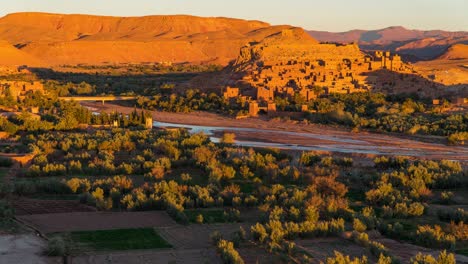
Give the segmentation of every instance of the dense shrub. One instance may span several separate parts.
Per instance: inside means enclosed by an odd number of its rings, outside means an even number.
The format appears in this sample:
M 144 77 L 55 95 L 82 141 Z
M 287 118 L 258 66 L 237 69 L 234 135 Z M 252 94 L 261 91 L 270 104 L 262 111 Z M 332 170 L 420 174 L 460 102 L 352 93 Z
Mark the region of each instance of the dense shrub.
M 45 252 L 46 255 L 51 256 L 65 256 L 70 254 L 70 243 L 68 243 L 65 239 L 60 236 L 55 236 L 48 240 L 47 248 Z
M 0 157 L 0 167 L 11 167 L 13 165 L 13 161 L 10 158 Z
M 331 257 L 327 258 L 326 263 L 329 264 L 367 264 L 368 262 L 366 255 L 361 258 L 357 258 L 352 259 L 348 256 L 346 256 L 341 253 L 335 250 L 334 255 L 335 253 L 334 257 Z
M 234 245 L 232 242 L 225 240 L 222 239 L 218 241 L 217 246 L 217 250 L 220 254 L 224 264 L 243 264 L 244 262 L 239 253 L 235 250 Z
M 456 223 L 463 222 L 468 222 L 468 212 L 461 208 L 457 208 L 456 210 L 452 209 L 440 209 L 437 211 L 437 215 L 440 220 L 448 222 L 452 222 L 452 221 Z
M 420 253 L 418 253 L 415 257 L 411 258 L 410 263 L 413 264 L 455 264 L 456 260 L 454 254 L 448 254 L 444 249 L 439 255 L 437 259 L 436 259 L 431 255 L 427 255 Z
M 0 221 L 10 221 L 14 216 L 14 208 L 5 200 L 0 200 Z
M 415 239 L 417 243 L 423 246 L 427 247 L 436 248 L 455 249 L 456 239 L 453 235 L 444 233 L 440 226 L 436 225 L 433 227 L 426 225 L 424 226 L 418 226 Z

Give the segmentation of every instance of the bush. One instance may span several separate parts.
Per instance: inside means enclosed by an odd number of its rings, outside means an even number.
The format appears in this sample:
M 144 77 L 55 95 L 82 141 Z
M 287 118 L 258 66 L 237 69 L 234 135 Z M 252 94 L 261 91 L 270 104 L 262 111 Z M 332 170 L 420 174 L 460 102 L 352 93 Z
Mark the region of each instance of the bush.
M 203 224 L 204 220 L 203 216 L 202 214 L 198 214 L 195 219 L 195 222 L 199 224 Z
M 408 209 L 408 215 L 415 217 L 416 216 L 422 216 L 424 213 L 425 208 L 423 204 L 416 202 L 412 203 L 411 203 Z
M 355 243 L 356 243 L 362 246 L 366 247 L 368 246 L 370 241 L 369 240 L 367 233 L 360 233 L 356 231 L 352 233 L 352 237 Z
M 16 181 L 14 184 L 14 193 L 21 195 L 27 195 L 40 193 L 55 194 L 70 194 L 72 193 L 70 189 L 65 182 L 57 179 L 43 179 L 39 180 L 31 181 L 27 180 L 21 181 Z
M 466 143 L 464 142 L 468 140 L 468 132 L 457 132 L 459 133 L 454 133 L 449 136 L 448 139 L 449 143 L 455 145 L 463 145 Z
M 355 218 L 353 221 L 353 229 L 358 232 L 363 232 L 367 230 L 367 226 L 361 221 L 359 219 Z
M 221 143 L 226 144 L 234 144 L 235 142 L 235 134 L 231 133 L 224 133 L 221 139 L 220 140 Z
M 0 157 L 0 167 L 11 167 L 13 165 L 13 161 L 10 158 Z
M 213 245 L 217 245 L 218 243 L 222 238 L 222 234 L 218 231 L 214 231 L 214 232 L 210 234 L 210 238 L 213 244 Z
M 110 198 L 104 199 L 96 200 L 96 207 L 100 210 L 109 210 L 113 208 L 113 202 L 112 198 L 108 197 Z
M 69 244 L 66 240 L 59 236 L 56 236 L 49 239 L 45 253 L 46 255 L 51 256 L 67 256 L 70 252 L 70 248 Z
M 91 193 L 95 200 L 100 201 L 104 200 L 104 190 L 102 188 L 98 187 Z
M 362 209 L 361 213 L 357 214 L 355 217 L 361 221 L 369 230 L 375 229 L 377 223 L 377 219 L 373 208 L 371 207 L 366 207 Z
M 345 223 L 344 219 L 340 218 L 338 219 L 332 219 L 330 223 L 329 229 L 329 233 L 334 235 L 338 235 L 344 232 L 345 227 Z
M 225 240 L 222 239 L 218 241 L 217 246 L 217 250 L 221 255 L 224 264 L 243 264 L 244 262 L 239 253 L 235 250 L 234 245 L 232 242 Z
M 384 245 L 380 243 L 375 241 L 371 241 L 366 233 L 360 233 L 356 231 L 352 232 L 352 236 L 353 240 L 358 244 L 369 249 L 372 255 L 376 256 L 374 257 L 379 257 L 379 260 L 382 259 L 382 261 L 387 261 L 388 256 L 391 260 L 392 259 L 387 249 Z
M 67 185 L 73 193 L 82 193 L 87 192 L 90 190 L 91 186 L 90 180 L 86 179 L 72 178 L 66 182 Z
M 0 200 L 0 221 L 8 221 L 12 219 L 14 215 L 14 209 L 8 202 L 4 200 Z
M 239 246 L 241 242 L 245 241 L 247 239 L 245 230 L 241 227 L 240 227 L 238 231 L 234 232 L 232 235 L 232 242 L 233 242 L 235 247 L 237 247 Z
M 436 225 L 433 227 L 426 225 L 424 226 L 418 226 L 418 229 L 416 233 L 416 242 L 421 245 L 427 247 L 434 248 L 432 247 L 450 249 L 455 249 L 456 241 L 455 236 L 443 232 L 440 226 Z
M 189 224 L 189 220 L 187 216 L 184 212 L 183 207 L 179 207 L 174 205 L 169 205 L 167 209 L 167 213 L 177 222 L 184 225 L 188 225 Z
M 366 264 L 368 263 L 367 258 L 368 257 L 364 256 L 361 258 L 357 258 L 352 259 L 348 256 L 346 256 L 341 253 L 337 251 L 334 252 L 335 256 L 333 257 L 327 258 L 326 263 L 329 264 Z
M 185 173 L 183 173 L 179 176 L 181 176 L 181 180 L 186 183 L 189 183 L 192 179 L 193 178 L 189 175 L 191 174 Z
M 228 208 L 230 209 L 225 210 L 223 216 L 224 214 L 224 219 L 228 222 L 238 222 L 240 219 L 240 212 L 239 210 L 232 208 Z
M 390 237 L 396 238 L 400 238 L 405 237 L 404 228 L 402 224 L 398 222 L 397 222 L 392 225 L 393 224 L 387 224 L 387 225 L 382 223 L 382 224 L 378 226 L 379 231 L 383 234 Z
M 377 264 L 392 264 L 393 262 L 392 258 L 389 256 L 385 256 L 384 254 L 380 254 Z
M 468 225 L 463 222 L 458 222 L 460 223 L 456 224 L 453 222 L 452 221 L 448 228 L 450 233 L 450 234 L 454 235 L 457 240 L 464 241 L 468 240 Z
M 265 228 L 262 224 L 258 223 L 254 224 L 256 225 L 251 226 L 251 232 L 253 239 L 260 242 L 261 243 L 263 243 L 268 236 L 268 234 Z
M 420 253 L 418 253 L 415 257 L 411 258 L 410 263 L 413 264 L 455 264 L 456 260 L 454 254 L 448 254 L 444 249 L 439 255 L 437 259 L 437 260 L 431 255 L 427 255 Z
M 81 203 L 86 204 L 90 206 L 96 206 L 96 200 L 93 195 L 89 194 L 91 193 L 86 192 L 79 195 L 79 199 Z
M 452 204 L 456 202 L 453 199 L 453 192 L 447 191 L 443 191 L 440 196 L 440 202 L 443 204 Z
M 457 223 L 462 222 L 468 222 L 468 212 L 461 208 L 457 208 L 456 210 L 450 209 L 441 209 L 437 211 L 438 218 L 443 221 L 450 222 L 454 221 L 453 222 Z

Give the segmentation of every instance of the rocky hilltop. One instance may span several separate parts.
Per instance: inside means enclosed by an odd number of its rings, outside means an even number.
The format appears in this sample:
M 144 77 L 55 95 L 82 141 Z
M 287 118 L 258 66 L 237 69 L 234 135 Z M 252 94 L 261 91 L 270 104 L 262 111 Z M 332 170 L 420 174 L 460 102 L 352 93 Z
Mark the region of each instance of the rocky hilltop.
M 116 17 L 81 15 L 68 15 L 37 13 L 16 13 L 0 18 L 0 39 L 6 40 L 22 51 L 42 60 L 51 65 L 64 64 L 99 64 L 107 62 L 119 63 L 164 62 L 213 63 L 226 65 L 230 61 L 236 58 L 240 47 L 248 43 L 262 41 L 265 37 L 276 34 L 288 26 L 272 26 L 263 22 L 217 17 L 209 18 L 181 15 L 170 16 Z

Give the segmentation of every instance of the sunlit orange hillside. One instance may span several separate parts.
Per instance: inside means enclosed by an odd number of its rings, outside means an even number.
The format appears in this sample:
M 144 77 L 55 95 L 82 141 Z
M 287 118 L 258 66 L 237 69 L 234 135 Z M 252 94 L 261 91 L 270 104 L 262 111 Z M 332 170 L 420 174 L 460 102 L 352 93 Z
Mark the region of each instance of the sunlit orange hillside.
M 468 45 L 458 44 L 452 46 L 443 54 L 435 60 L 419 62 L 416 65 L 419 72 L 427 76 L 433 76 L 435 82 L 436 81 L 448 85 L 454 85 L 458 84 L 463 86 L 466 94 L 466 83 L 468 83 Z
M 66 15 L 39 13 L 16 13 L 0 18 L 0 39 L 4 39 L 17 46 L 23 51 L 52 65 L 57 64 L 76 64 L 81 63 L 96 64 L 108 62 L 116 63 L 135 62 L 174 62 L 209 63 L 226 64 L 237 57 L 240 47 L 250 42 L 261 41 L 266 37 L 277 33 L 290 26 L 271 26 L 264 22 L 225 18 L 206 18 L 182 15 L 168 16 L 124 17 L 112 17 L 81 15 Z
M 16 48 L 6 41 L 0 41 L 0 65 L 5 66 L 17 66 L 21 65 L 38 66 L 44 65 L 44 63 L 40 60 Z
M 468 59 L 468 45 L 460 44 L 456 44 L 458 45 L 454 45 L 447 50 L 447 52 L 442 55 L 439 59 L 447 59 L 451 60 L 460 59 Z

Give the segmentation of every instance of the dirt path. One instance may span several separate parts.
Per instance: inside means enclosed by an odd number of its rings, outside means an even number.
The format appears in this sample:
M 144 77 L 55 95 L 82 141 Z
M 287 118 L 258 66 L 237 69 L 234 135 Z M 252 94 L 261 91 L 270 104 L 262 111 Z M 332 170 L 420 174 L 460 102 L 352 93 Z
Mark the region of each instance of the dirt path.
M 216 254 L 215 248 L 209 249 L 180 249 L 150 250 L 140 251 L 136 250 L 132 251 L 107 253 L 99 253 L 91 255 L 74 256 L 72 259 L 72 264 L 99 264 L 103 263 L 124 264 L 157 264 L 164 263 L 202 264 L 209 263 L 218 264 L 222 263 L 220 258 Z
M 21 197 L 15 197 L 11 199 L 11 203 L 15 209 L 15 213 L 17 216 L 22 215 L 45 214 L 63 213 L 80 212 L 95 212 L 97 208 L 83 204 L 78 201 L 72 200 L 48 200 L 32 199 Z
M 0 235 L 0 263 L 23 263 L 36 264 L 57 263 L 54 258 L 50 258 L 42 256 L 42 251 L 45 247 L 45 241 L 38 237 L 32 234 L 22 234 L 18 235 Z
M 305 251 L 312 256 L 314 260 L 313 263 L 318 263 L 325 262 L 328 257 L 333 257 L 335 251 L 341 252 L 351 256 L 352 258 L 356 257 L 360 257 L 366 255 L 370 261 L 370 263 L 375 263 L 376 259 L 364 248 L 354 243 L 343 238 L 335 237 L 330 237 L 328 238 L 320 238 L 308 239 L 296 240 L 295 242 L 299 248 Z

